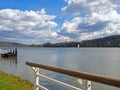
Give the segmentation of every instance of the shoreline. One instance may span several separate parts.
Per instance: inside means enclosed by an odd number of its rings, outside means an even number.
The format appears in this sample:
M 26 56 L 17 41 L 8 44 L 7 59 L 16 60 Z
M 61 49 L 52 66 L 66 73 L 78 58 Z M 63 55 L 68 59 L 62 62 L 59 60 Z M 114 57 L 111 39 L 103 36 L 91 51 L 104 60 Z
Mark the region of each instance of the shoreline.
M 0 69 L 0 90 L 33 90 L 34 88 L 32 83 L 28 80 L 23 79 L 18 76 L 14 76 L 13 74 L 9 74 L 5 72 Z

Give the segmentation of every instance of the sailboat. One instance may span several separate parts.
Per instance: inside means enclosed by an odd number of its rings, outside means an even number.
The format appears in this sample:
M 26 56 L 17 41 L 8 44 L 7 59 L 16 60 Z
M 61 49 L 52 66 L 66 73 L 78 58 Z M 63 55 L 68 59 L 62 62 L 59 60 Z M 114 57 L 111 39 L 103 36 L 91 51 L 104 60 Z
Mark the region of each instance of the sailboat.
M 78 44 L 77 47 L 78 48 L 81 46 Z

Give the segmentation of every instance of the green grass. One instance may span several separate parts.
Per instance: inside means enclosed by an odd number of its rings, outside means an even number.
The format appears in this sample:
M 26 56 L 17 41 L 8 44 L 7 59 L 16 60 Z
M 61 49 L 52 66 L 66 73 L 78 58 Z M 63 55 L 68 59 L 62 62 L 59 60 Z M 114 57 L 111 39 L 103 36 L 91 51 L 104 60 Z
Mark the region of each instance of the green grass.
M 0 90 L 33 90 L 33 85 L 30 81 L 26 80 L 23 80 L 19 77 L 11 75 L 13 74 L 8 74 L 0 70 Z

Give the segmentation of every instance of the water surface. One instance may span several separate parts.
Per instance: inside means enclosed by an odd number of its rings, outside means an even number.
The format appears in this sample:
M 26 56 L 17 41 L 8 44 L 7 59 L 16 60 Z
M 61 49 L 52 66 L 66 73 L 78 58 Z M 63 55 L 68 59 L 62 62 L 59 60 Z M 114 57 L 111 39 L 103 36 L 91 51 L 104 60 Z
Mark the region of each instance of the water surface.
M 120 78 L 120 57 L 119 52 L 120 54 L 120 48 L 36 48 L 28 47 L 24 47 L 22 48 L 18 48 L 18 57 L 16 58 L 10 58 L 8 59 L 0 58 L 0 69 L 4 70 L 6 72 L 11 73 L 15 75 L 19 76 L 25 79 L 32 80 L 30 81 L 34 82 L 34 73 L 30 67 L 26 65 L 25 64 L 26 61 L 30 61 L 38 63 L 46 64 L 59 67 L 65 68 L 82 71 L 92 73 L 106 75 L 108 76 Z M 41 70 L 41 74 L 42 73 L 46 75 L 68 83 L 73 84 L 79 87 L 79 85 L 76 80 L 76 79 L 67 76 L 52 72 L 45 71 Z M 104 85 L 100 84 L 92 83 L 92 90 L 120 90 L 120 89 L 111 87 Z M 42 83 L 40 83 L 48 87 L 52 90 L 68 90 L 66 89 L 60 88 L 60 87 L 51 83 L 47 82 L 43 79 L 41 79 Z

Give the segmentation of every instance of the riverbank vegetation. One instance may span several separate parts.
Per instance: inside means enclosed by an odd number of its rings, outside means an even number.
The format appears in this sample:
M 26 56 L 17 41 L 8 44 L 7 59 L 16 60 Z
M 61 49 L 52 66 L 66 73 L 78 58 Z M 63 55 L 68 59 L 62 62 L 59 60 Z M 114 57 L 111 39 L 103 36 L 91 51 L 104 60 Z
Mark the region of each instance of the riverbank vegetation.
M 77 47 L 79 44 L 79 47 L 120 47 L 120 35 L 112 35 L 114 36 L 109 36 L 101 38 L 88 40 L 84 40 L 80 42 L 70 41 L 67 42 L 53 43 L 48 42 L 43 44 L 37 45 L 33 44 L 28 46 L 35 47 Z
M 113 36 L 109 36 L 93 39 L 80 41 L 80 42 L 72 40 L 73 41 L 69 40 L 65 42 L 60 42 L 56 43 L 48 42 L 41 44 L 31 44 L 29 45 L 25 44 L 27 45 L 18 43 L 10 42 L 0 42 L 0 47 L 28 47 L 26 46 L 30 47 L 28 46 L 33 47 L 77 47 L 79 44 L 79 47 L 120 47 L 120 35 L 111 35 Z
M 19 77 L 15 76 L 11 74 L 8 74 L 0 70 L 0 90 L 33 90 L 33 85 L 30 81 L 26 80 L 23 80 Z

